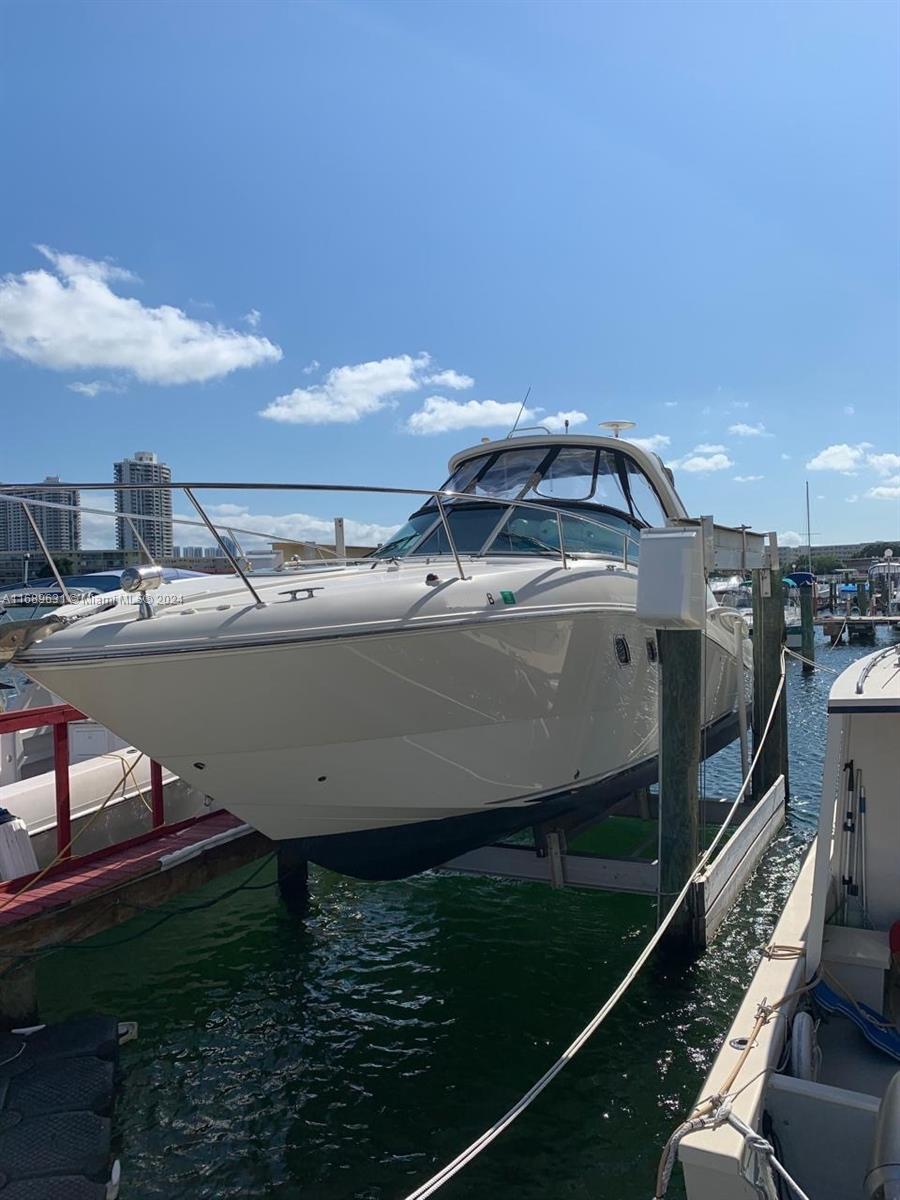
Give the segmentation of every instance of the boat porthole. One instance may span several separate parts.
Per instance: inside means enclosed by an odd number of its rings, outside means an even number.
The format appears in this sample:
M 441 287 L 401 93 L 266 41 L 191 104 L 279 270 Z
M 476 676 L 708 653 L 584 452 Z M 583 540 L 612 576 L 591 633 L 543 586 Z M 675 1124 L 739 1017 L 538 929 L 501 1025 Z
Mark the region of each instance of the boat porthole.
M 205 769 L 205 763 L 197 761 L 193 765 L 196 769 L 201 770 Z
M 620 665 L 628 665 L 631 661 L 630 649 L 627 640 L 624 636 L 619 635 L 615 637 L 614 641 L 616 658 Z
M 318 777 L 317 781 L 321 783 L 321 782 L 325 782 L 327 780 L 327 776 L 323 775 Z
M 741 1051 L 747 1048 L 749 1044 L 749 1039 L 745 1037 L 737 1037 L 729 1041 L 729 1046 L 734 1049 Z M 753 1046 L 757 1045 L 754 1041 Z
M 580 769 L 575 771 L 573 778 L 574 780 L 578 780 L 581 774 Z
M 646 645 L 648 661 L 655 664 L 658 660 L 658 652 L 655 640 L 651 639 L 647 639 Z

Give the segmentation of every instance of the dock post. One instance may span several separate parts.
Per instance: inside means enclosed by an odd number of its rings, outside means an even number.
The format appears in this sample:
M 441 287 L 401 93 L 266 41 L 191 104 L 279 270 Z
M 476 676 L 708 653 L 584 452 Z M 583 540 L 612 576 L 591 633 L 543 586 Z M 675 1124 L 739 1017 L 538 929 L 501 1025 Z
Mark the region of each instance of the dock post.
M 661 912 L 667 910 L 695 868 L 699 853 L 699 772 L 702 714 L 702 629 L 658 629 L 657 636 L 660 669 L 659 844 L 659 892 Z M 692 916 L 687 900 L 669 928 L 667 940 L 687 948 L 695 943 Z
M 813 587 L 808 583 L 800 587 L 800 599 L 802 642 L 802 654 L 805 660 L 802 665 L 803 674 L 809 674 L 814 670 L 815 650 L 814 601 Z
M 785 638 L 784 610 L 781 574 L 778 564 L 777 539 L 775 533 L 769 533 L 769 566 L 752 571 L 754 686 L 753 721 L 754 752 L 760 746 L 780 679 L 782 649 Z M 789 797 L 788 772 L 786 696 L 783 691 L 754 773 L 753 794 L 755 803 L 764 797 L 781 774 L 785 776 L 785 796 Z
M 865 583 L 860 582 L 856 584 L 857 604 L 861 616 L 867 615 L 868 607 L 868 601 L 867 588 Z
M 829 584 L 829 607 L 830 611 L 833 615 L 836 614 L 837 608 L 837 585 L 835 581 L 831 581 Z
M 285 841 L 278 844 L 277 855 L 278 886 L 281 897 L 288 908 L 294 912 L 305 912 L 309 902 L 308 879 L 308 860 L 293 841 Z
M 34 959 L 27 959 L 6 969 L 0 979 L 0 1028 L 5 1030 L 38 1024 L 38 1013 L 36 967 Z
M 742 618 L 735 625 L 734 638 L 737 684 L 737 707 L 739 727 L 739 738 L 741 765 L 741 780 L 745 779 L 748 773 L 750 760 L 749 747 L 744 661 L 745 626 Z
M 334 522 L 335 550 L 335 558 L 342 559 L 346 557 L 345 533 L 344 517 L 335 517 Z

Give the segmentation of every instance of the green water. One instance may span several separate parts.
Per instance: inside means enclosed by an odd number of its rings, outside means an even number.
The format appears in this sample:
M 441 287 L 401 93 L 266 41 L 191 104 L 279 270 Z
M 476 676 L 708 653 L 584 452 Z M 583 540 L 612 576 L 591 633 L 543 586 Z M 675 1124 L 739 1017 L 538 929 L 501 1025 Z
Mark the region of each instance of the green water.
M 320 1200 L 400 1200 L 499 1116 L 549 1065 L 605 999 L 639 951 L 652 926 L 651 905 L 638 898 L 433 874 L 391 884 L 366 884 L 314 870 L 311 909 L 305 920 L 288 914 L 273 889 L 242 892 L 205 911 L 181 917 L 117 949 L 84 949 L 58 953 L 40 966 L 43 1015 L 47 1020 L 95 1009 L 140 1022 L 140 1039 L 125 1048 L 116 1135 L 123 1166 L 123 1200 L 261 1198 Z M 824 751 L 824 701 L 833 676 L 802 677 L 795 663 L 789 666 L 792 807 L 788 822 L 706 956 L 685 969 L 656 959 L 582 1053 L 508 1132 L 439 1194 L 449 1200 L 648 1199 L 663 1140 L 695 1097 L 740 995 L 746 986 L 813 830 Z M 707 793 L 733 793 L 737 772 L 734 746 L 707 767 Z M 820 661 L 839 668 L 865 651 L 819 646 Z M 132 936 L 154 919 L 148 915 L 95 940 Z M 180 903 L 211 896 L 237 882 L 233 875 Z M 682 1195 L 677 1177 L 669 1195 Z

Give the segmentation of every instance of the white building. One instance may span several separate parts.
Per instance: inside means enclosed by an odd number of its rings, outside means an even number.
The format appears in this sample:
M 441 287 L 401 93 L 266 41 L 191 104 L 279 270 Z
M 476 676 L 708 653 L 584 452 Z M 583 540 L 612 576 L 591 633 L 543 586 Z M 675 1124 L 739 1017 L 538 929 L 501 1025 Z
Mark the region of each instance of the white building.
M 146 487 L 136 490 L 116 491 L 116 512 L 143 519 L 134 521 L 135 526 L 155 561 L 171 559 L 174 552 L 171 489 Z M 155 452 L 137 451 L 133 457 L 114 464 L 114 482 L 147 485 L 171 483 L 171 471 L 168 465 L 159 461 Z M 132 551 L 140 550 L 140 546 L 128 521 L 121 520 L 117 522 L 117 548 Z
M 60 482 L 59 476 L 48 476 L 43 483 L 53 486 L 45 490 L 24 490 L 16 494 L 28 499 L 71 506 L 68 510 L 31 505 L 30 511 L 50 552 L 71 552 L 80 549 L 81 532 L 80 497 L 79 491 Z M 0 500 L 0 552 L 31 552 L 40 550 L 40 545 L 21 504 Z

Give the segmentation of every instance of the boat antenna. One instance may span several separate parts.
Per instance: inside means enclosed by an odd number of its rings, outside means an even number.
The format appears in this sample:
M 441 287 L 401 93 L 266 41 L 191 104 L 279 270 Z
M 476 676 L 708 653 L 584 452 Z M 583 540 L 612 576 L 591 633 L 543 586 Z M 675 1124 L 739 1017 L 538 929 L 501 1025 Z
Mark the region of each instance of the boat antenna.
M 810 509 L 809 488 L 809 483 L 807 479 L 805 486 L 806 496 L 807 543 L 808 572 L 812 574 L 811 537 Z
M 637 426 L 635 422 L 623 420 L 611 420 L 598 423 L 600 427 L 610 430 L 617 439 L 621 436 L 621 432 L 632 429 Z
M 527 389 L 513 426 L 507 436 L 510 437 L 515 432 L 523 413 L 532 389 L 530 384 Z

